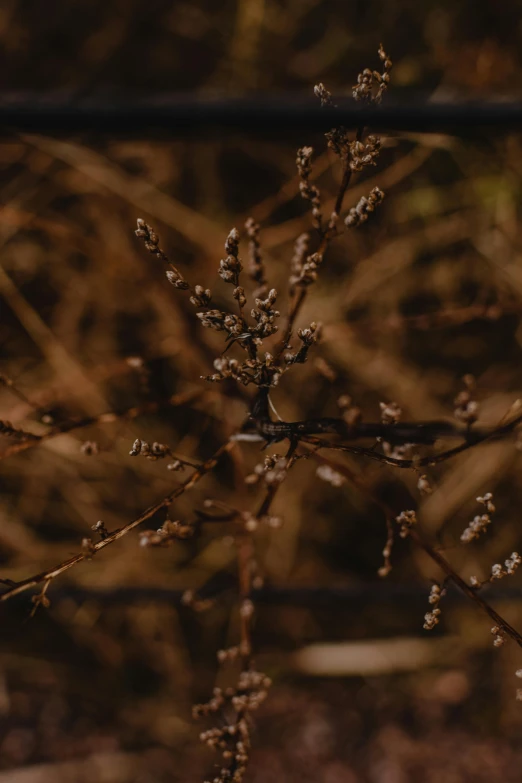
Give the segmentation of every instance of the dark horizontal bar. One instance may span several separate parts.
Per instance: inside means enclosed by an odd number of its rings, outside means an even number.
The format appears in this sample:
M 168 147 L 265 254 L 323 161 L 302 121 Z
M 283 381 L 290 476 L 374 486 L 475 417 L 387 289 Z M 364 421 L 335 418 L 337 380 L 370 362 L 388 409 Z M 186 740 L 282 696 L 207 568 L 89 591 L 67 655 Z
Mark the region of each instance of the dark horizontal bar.
M 516 102 L 431 103 L 423 102 L 396 103 L 387 102 L 380 106 L 364 106 L 342 99 L 338 108 L 321 108 L 317 101 L 283 96 L 263 96 L 233 99 L 219 99 L 196 97 L 158 97 L 148 100 L 83 101 L 75 103 L 44 96 L 30 96 L 18 97 L 0 96 L 0 133 L 4 135 L 21 132 L 60 135 L 85 132 L 122 137 L 140 137 L 158 134 L 174 137 L 197 133 L 207 134 L 222 131 L 246 132 L 250 134 L 277 135 L 290 132 L 323 131 L 340 124 L 351 129 L 365 125 L 378 130 L 420 132 L 441 132 L 464 135 L 487 129 L 502 133 L 522 127 L 522 103 Z
M 422 602 L 427 603 L 430 587 L 416 584 L 406 585 L 388 582 L 371 582 L 358 585 L 333 587 L 277 587 L 271 586 L 256 590 L 251 593 L 251 597 L 258 605 L 290 605 L 311 607 L 355 604 L 368 605 L 372 603 L 395 601 Z M 127 604 L 143 602 L 164 603 L 180 605 L 184 591 L 158 587 L 124 587 L 104 589 L 87 588 L 71 585 L 50 588 L 48 595 L 52 602 L 63 599 L 100 601 L 105 604 Z M 510 600 L 522 600 L 522 587 L 486 587 L 480 594 L 489 601 Z M 450 584 L 447 588 L 447 596 L 443 599 L 445 603 L 464 602 L 470 600 Z M 219 599 L 222 590 L 210 591 L 204 589 L 195 596 L 199 600 L 214 598 Z M 22 593 L 11 600 L 18 602 L 24 599 L 29 602 L 28 595 Z M 225 590 L 229 593 L 232 588 L 229 584 Z

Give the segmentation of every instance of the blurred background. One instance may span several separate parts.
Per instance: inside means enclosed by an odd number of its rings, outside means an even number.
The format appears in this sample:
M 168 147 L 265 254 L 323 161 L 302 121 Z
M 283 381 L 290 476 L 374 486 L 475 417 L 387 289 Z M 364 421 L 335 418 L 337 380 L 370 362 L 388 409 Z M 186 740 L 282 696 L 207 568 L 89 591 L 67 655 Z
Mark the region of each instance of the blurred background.
M 138 216 L 155 226 L 164 248 L 189 280 L 213 288 L 219 304 L 228 301 L 216 273 L 227 233 L 252 215 L 259 223 L 270 283 L 278 288 L 282 313 L 294 239 L 311 225 L 295 174 L 295 149 L 309 143 L 316 149 L 315 175 L 327 205 L 335 196 L 341 174 L 320 133 L 279 127 L 266 134 L 229 131 L 120 138 L 111 134 L 4 134 L 0 141 L 0 419 L 39 435 L 75 417 L 145 406 L 142 415 L 79 429 L 6 457 L 17 436 L 0 441 L 0 577 L 21 580 L 71 556 L 99 519 L 114 530 L 170 491 L 178 479 L 163 462 L 128 456 L 134 438 L 161 442 L 195 461 L 208 457 L 244 419 L 249 395 L 201 381 L 224 346 L 220 336 L 201 329 L 184 297 L 165 282 L 164 270 L 133 235 Z M 279 492 L 274 508 L 285 524 L 256 535 L 261 592 L 254 631 L 256 661 L 275 683 L 257 718 L 248 780 L 322 781 L 326 783 L 453 783 L 520 780 L 522 708 L 515 698 L 521 655 L 512 644 L 493 650 L 488 619 L 450 590 L 442 605 L 442 622 L 431 634 L 421 630 L 430 586 L 440 576 L 433 563 L 403 540 L 394 546 L 392 571 L 385 581 L 377 576 L 386 535 L 385 518 L 372 496 L 399 511 L 416 507 L 424 530 L 465 577 L 482 576 L 520 547 L 520 455 L 510 440 L 477 448 L 429 472 L 434 494 L 420 498 L 415 475 L 354 458 L 335 456 L 366 483 L 368 494 L 347 481 L 337 488 L 319 479 L 314 461 L 299 462 Z M 383 206 L 361 230 L 349 232 L 333 244 L 299 322 L 323 321 L 325 337 L 306 364 L 292 369 L 273 396 L 278 412 L 287 420 L 337 413 L 336 399 L 348 393 L 368 421 L 379 419 L 379 402 L 397 401 L 406 419 L 451 418 L 464 373 L 476 375 L 481 422 L 498 423 L 522 392 L 522 245 L 519 225 L 522 184 L 521 135 L 502 127 L 471 135 L 387 133 L 378 166 L 356 180 L 346 198 L 348 208 L 377 184 L 388 194 Z M 193 96 L 309 95 L 319 80 L 336 94 L 348 95 L 360 69 L 377 66 L 381 40 L 394 62 L 390 100 L 520 100 L 522 23 L 520 3 L 305 0 L 46 2 L 3 1 L 0 7 L 0 88 L 5 100 L 128 100 L 183 93 Z M 199 741 L 190 705 L 206 699 L 218 679 L 216 649 L 237 642 L 236 553 L 227 525 L 204 526 L 199 536 L 166 549 L 143 549 L 136 531 L 52 583 L 49 608 L 33 612 L 29 593 L 0 606 L 0 783 L 95 780 L 113 783 L 205 780 L 216 759 Z M 261 489 L 237 487 L 262 457 L 256 444 L 245 444 L 171 507 L 170 518 L 190 520 L 209 496 L 253 509 Z M 493 491 L 497 512 L 485 538 L 463 549 L 458 536 L 479 510 L 475 497 Z M 504 581 L 494 605 L 515 627 L 522 628 L 521 583 L 517 575 Z M 195 606 L 180 604 L 186 589 L 199 591 Z M 172 394 L 186 395 L 181 405 L 166 404 Z

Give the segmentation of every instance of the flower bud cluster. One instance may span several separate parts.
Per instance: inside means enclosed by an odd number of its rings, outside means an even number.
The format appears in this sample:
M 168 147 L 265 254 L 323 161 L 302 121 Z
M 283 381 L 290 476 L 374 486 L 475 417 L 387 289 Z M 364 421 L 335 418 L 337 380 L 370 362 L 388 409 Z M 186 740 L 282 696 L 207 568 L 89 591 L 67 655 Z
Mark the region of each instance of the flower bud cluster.
M 207 381 L 214 382 L 219 382 L 228 378 L 232 378 L 246 386 L 250 384 L 277 386 L 282 371 L 275 365 L 273 355 L 267 352 L 263 356 L 241 362 L 235 359 L 222 356 L 214 360 L 214 367 L 217 372 L 208 376 L 204 376 Z
M 177 288 L 186 290 L 190 288 L 189 282 L 185 281 L 178 269 L 169 262 L 168 258 L 159 245 L 159 236 L 154 232 L 153 228 L 142 219 L 138 219 L 137 224 L 138 228 L 135 232 L 136 236 L 143 239 L 145 247 L 149 252 L 157 257 L 161 261 L 168 264 L 171 268 L 166 272 L 167 280 Z
M 190 298 L 190 302 L 197 307 L 204 307 L 208 306 L 211 300 L 211 289 L 205 289 L 200 285 L 196 285 L 194 288 L 194 293 Z
M 296 353 L 288 352 L 285 354 L 284 358 L 287 365 L 291 365 L 297 363 L 304 363 L 307 358 L 309 349 L 319 340 L 321 333 L 321 325 L 313 321 L 308 328 L 300 329 L 297 330 L 297 334 L 302 343 L 302 345 Z
M 290 284 L 293 286 L 299 285 L 305 287 L 314 283 L 317 279 L 318 270 L 323 262 L 323 257 L 322 253 L 316 252 L 306 257 L 306 260 L 303 261 L 299 269 L 296 269 L 290 279 Z
M 352 398 L 348 395 L 342 395 L 337 399 L 337 404 L 341 411 L 343 420 L 345 421 L 349 428 L 353 428 L 362 418 L 362 412 L 360 408 L 356 406 Z
M 272 307 L 275 304 L 278 294 L 276 289 L 271 289 L 268 293 L 265 299 L 255 298 L 255 307 L 251 311 L 251 315 L 258 325 L 251 330 L 252 335 L 262 339 L 268 337 L 276 332 L 278 328 L 275 324 L 275 319 L 280 317 L 280 313 Z
M 348 164 L 352 172 L 361 172 L 365 167 L 376 165 L 376 161 L 381 149 L 381 138 L 371 134 L 367 136 L 365 141 L 355 140 L 350 142 L 346 148 L 346 152 L 348 157 Z
M 424 623 L 423 628 L 426 630 L 431 630 L 439 623 L 441 611 L 439 605 L 441 598 L 445 595 L 446 591 L 437 584 L 434 584 L 431 589 L 428 601 L 434 607 L 431 611 L 426 613 L 424 617 Z
M 357 76 L 357 84 L 353 86 L 353 96 L 356 101 L 363 101 L 369 103 L 380 103 L 383 95 L 389 84 L 390 80 L 390 74 L 393 64 L 391 60 L 383 48 L 381 43 L 378 52 L 379 57 L 383 65 L 383 73 L 366 68 Z
M 363 196 L 354 208 L 350 209 L 344 221 L 347 227 L 356 227 L 367 221 L 369 214 L 373 212 L 377 206 L 381 204 L 384 198 L 384 193 L 379 187 L 373 188 L 368 197 Z
M 195 718 L 217 715 L 220 719 L 220 724 L 201 733 L 200 740 L 212 749 L 220 751 L 224 765 L 217 776 L 213 779 L 213 783 L 242 783 L 249 757 L 250 743 L 249 714 L 258 709 L 266 698 L 271 681 L 265 674 L 249 669 L 240 673 L 235 687 L 223 688 L 214 688 L 213 695 L 209 702 L 197 705 L 192 709 Z M 229 717 L 231 708 L 237 717 L 231 721 Z
M 265 457 L 263 463 L 257 464 L 254 468 L 253 473 L 248 475 L 244 481 L 248 484 L 257 484 L 262 477 L 267 484 L 281 483 L 286 477 L 287 460 L 279 454 L 272 454 Z
M 194 533 L 194 526 L 177 521 L 167 520 L 162 527 L 155 531 L 149 530 L 141 532 L 140 537 L 140 546 L 147 548 L 150 547 L 168 547 L 176 540 L 190 538 Z
M 143 456 L 153 461 L 170 456 L 171 454 L 170 448 L 164 444 L 157 442 L 153 442 L 152 444 L 140 439 L 135 439 L 132 448 L 129 452 L 130 456 Z
M 316 97 L 320 100 L 322 106 L 334 106 L 331 93 L 327 89 L 323 83 L 320 83 L 314 86 L 314 93 Z
M 300 282 L 303 268 L 308 253 L 310 237 L 308 233 L 302 233 L 297 238 L 294 244 L 294 251 L 291 263 L 291 273 L 289 281 L 292 288 Z
M 242 265 L 238 255 L 240 234 L 237 229 L 233 228 L 230 232 L 225 242 L 225 246 L 226 258 L 221 260 L 218 273 L 221 278 L 227 283 L 231 283 L 237 286 L 239 281 L 239 275 L 242 270 Z
M 462 379 L 466 388 L 457 395 L 454 400 L 455 407 L 454 414 L 455 418 L 469 426 L 477 420 L 479 409 L 479 403 L 473 398 L 476 385 L 475 378 L 471 375 L 467 373 Z
M 258 223 L 250 216 L 245 223 L 245 228 L 249 242 L 248 246 L 249 258 L 249 262 L 248 273 L 251 279 L 255 281 L 260 288 L 259 293 L 263 291 L 267 283 L 266 276 L 266 272 L 260 250 L 260 236 L 259 238 L 260 227 Z
M 498 625 L 496 625 L 491 628 L 491 633 L 493 636 L 493 646 L 498 648 L 504 645 L 506 641 L 505 630 Z
M 410 528 L 417 524 L 417 519 L 415 510 L 406 510 L 408 511 L 403 511 L 397 516 L 395 521 L 400 525 L 400 530 L 399 534 L 401 538 L 406 538 L 409 534 Z
M 433 490 L 428 478 L 427 474 L 422 474 L 419 478 L 417 483 L 417 487 L 419 491 L 422 495 L 428 495 L 432 494 Z
M 490 581 L 494 581 L 499 580 L 508 575 L 513 575 L 516 571 L 522 562 L 522 557 L 517 552 L 513 552 L 510 557 L 506 559 L 503 567 L 501 564 L 497 563 L 492 566 L 491 571 Z
M 381 412 L 381 420 L 383 424 L 396 424 L 399 422 L 402 415 L 402 410 L 397 403 L 393 402 L 388 403 L 380 402 L 379 404 Z
M 309 202 L 311 206 L 314 226 L 320 230 L 322 223 L 320 192 L 318 188 L 310 183 L 310 178 L 312 169 L 311 162 L 313 151 L 312 147 L 308 146 L 298 149 L 296 161 L 298 173 L 301 181 L 299 187 L 301 196 Z

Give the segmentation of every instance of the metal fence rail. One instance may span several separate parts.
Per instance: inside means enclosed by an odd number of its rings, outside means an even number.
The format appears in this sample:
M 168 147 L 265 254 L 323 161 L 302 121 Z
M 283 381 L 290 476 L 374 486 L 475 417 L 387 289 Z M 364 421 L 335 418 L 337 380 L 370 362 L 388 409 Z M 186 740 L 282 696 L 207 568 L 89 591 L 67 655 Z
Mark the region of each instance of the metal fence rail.
M 362 583 L 348 586 L 294 587 L 290 586 L 282 587 L 270 586 L 252 591 L 251 597 L 258 605 L 290 605 L 307 607 L 362 606 L 381 603 L 397 602 L 426 604 L 430 585 L 392 583 L 385 581 Z M 70 599 L 78 601 L 99 601 L 105 605 L 134 603 L 138 602 L 165 603 L 180 606 L 185 591 L 160 587 L 138 586 L 103 588 L 90 588 L 74 585 L 51 587 L 48 594 L 53 602 L 64 599 Z M 522 587 L 490 587 L 484 591 L 484 596 L 489 602 L 504 601 L 519 601 L 522 597 Z M 216 599 L 233 590 L 233 585 L 227 585 L 225 590 L 204 587 L 194 595 L 197 600 Z M 444 603 L 468 603 L 468 598 L 452 585 L 448 585 Z M 11 605 L 30 605 L 30 597 L 36 591 L 29 591 L 13 598 L 3 609 L 7 608 Z
M 250 134 L 275 135 L 297 131 L 324 131 L 339 124 L 348 127 L 370 126 L 378 130 L 391 130 L 409 132 L 442 132 L 457 135 L 467 135 L 486 130 L 502 133 L 522 128 L 522 102 L 429 103 L 424 100 L 406 103 L 387 102 L 381 106 L 361 106 L 343 99 L 337 108 L 319 106 L 318 101 L 281 96 L 265 96 L 231 99 L 218 99 L 195 97 L 155 97 L 145 100 L 89 100 L 73 102 L 40 95 L 25 97 L 0 96 L 0 133 L 4 135 L 22 132 L 59 135 L 86 132 L 112 136 L 137 137 L 158 134 L 170 137 L 224 131 L 246 132 Z

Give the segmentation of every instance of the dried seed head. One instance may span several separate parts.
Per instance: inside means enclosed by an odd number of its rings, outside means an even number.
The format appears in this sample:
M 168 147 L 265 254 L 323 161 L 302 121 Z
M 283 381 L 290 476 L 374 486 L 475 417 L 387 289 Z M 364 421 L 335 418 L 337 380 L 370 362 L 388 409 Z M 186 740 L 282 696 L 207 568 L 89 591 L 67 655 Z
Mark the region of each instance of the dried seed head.
M 384 198 L 384 192 L 377 187 L 374 187 L 367 198 L 363 196 L 359 201 L 355 207 L 350 210 L 345 220 L 345 225 L 348 227 L 357 227 L 366 222 L 369 216 L 382 202 Z
M 415 510 L 406 510 L 408 511 L 403 511 L 396 517 L 396 521 L 400 526 L 400 537 L 405 538 L 408 536 L 410 528 L 417 524 L 417 519 Z
M 181 275 L 175 270 L 167 270 L 166 273 L 167 280 L 175 287 L 181 290 L 186 290 L 190 288 L 189 283 L 183 279 Z
M 259 285 L 258 293 L 264 292 L 267 282 L 265 269 L 261 254 L 260 245 L 260 226 L 250 216 L 245 223 L 245 227 L 249 241 L 248 249 L 249 255 L 249 262 L 248 275 Z
M 417 487 L 422 495 L 430 495 L 433 491 L 428 479 L 427 475 L 424 474 L 419 477 L 417 484 Z
M 474 398 L 476 383 L 474 376 L 468 374 L 462 377 L 465 388 L 455 397 L 454 402 L 455 406 L 454 415 L 458 420 L 470 426 L 477 420 L 479 411 L 479 404 Z
M 333 106 L 332 96 L 323 83 L 320 83 L 314 86 L 314 93 L 316 97 L 320 100 L 322 106 Z
M 382 100 L 383 95 L 390 81 L 390 73 L 393 64 L 391 60 L 384 50 L 381 43 L 378 52 L 379 58 L 383 66 L 383 73 L 366 68 L 357 76 L 357 84 L 353 86 L 352 91 L 353 96 L 356 101 L 360 101 L 379 104 Z
M 492 501 L 494 495 L 490 492 L 488 492 L 482 497 L 478 496 L 475 500 L 485 506 L 489 514 L 494 513 L 496 509 Z
M 482 533 L 484 533 L 487 527 L 491 522 L 490 514 L 476 515 L 473 520 L 468 525 L 461 535 L 460 538 L 463 543 L 468 543 L 475 539 L 479 538 Z
M 381 420 L 383 424 L 396 424 L 399 422 L 402 415 L 402 411 L 400 407 L 395 402 L 385 403 L 380 401 L 381 416 Z
M 491 628 L 491 633 L 493 636 L 493 646 L 498 648 L 504 645 L 506 641 L 505 633 L 504 629 L 497 625 L 496 625 Z
M 322 225 L 321 202 L 319 189 L 310 183 L 310 178 L 312 169 L 311 162 L 313 151 L 312 147 L 307 146 L 298 149 L 297 154 L 296 163 L 300 180 L 299 189 L 302 197 L 310 203 L 314 225 L 321 232 Z
M 194 288 L 194 294 L 190 297 L 190 301 L 194 306 L 199 307 L 204 307 L 208 306 L 211 300 L 211 292 L 209 288 L 205 289 L 200 285 L 196 285 Z
M 435 608 L 430 612 L 426 613 L 424 617 L 424 623 L 423 628 L 426 630 L 431 630 L 439 623 L 440 619 L 441 610 L 439 608 Z
M 91 530 L 97 532 L 102 540 L 106 539 L 109 535 L 109 532 L 106 527 L 103 521 L 99 520 L 96 524 L 91 527 Z
M 240 239 L 240 235 L 238 230 L 234 226 L 231 230 L 225 242 L 224 248 L 226 253 L 232 255 L 237 255 L 238 247 Z

